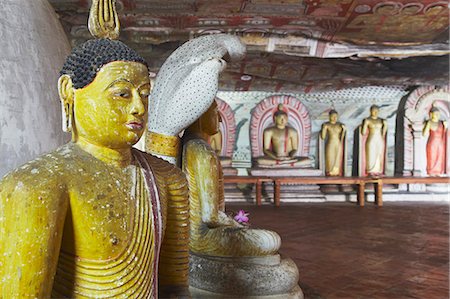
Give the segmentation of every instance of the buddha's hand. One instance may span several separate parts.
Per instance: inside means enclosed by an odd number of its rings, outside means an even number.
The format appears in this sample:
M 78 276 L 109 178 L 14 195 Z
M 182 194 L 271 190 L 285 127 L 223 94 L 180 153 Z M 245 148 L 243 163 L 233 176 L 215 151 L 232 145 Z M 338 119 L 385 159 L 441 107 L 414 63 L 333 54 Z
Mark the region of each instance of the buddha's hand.
M 201 116 L 209 107 L 212 103 L 218 90 L 218 83 L 219 73 L 225 69 L 227 63 L 222 59 L 226 54 L 232 60 L 240 58 L 245 54 L 245 47 L 237 37 L 223 34 L 199 37 L 186 43 L 176 50 L 166 61 L 159 71 L 150 97 L 149 112 L 149 130 L 160 134 L 176 136 Z

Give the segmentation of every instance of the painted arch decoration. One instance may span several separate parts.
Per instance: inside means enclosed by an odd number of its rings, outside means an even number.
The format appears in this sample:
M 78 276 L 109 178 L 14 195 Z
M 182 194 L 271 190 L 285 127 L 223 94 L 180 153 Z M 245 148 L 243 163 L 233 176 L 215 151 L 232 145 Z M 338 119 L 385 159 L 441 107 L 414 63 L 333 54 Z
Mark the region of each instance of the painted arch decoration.
M 216 102 L 218 107 L 218 111 L 221 118 L 220 126 L 220 130 L 222 134 L 222 148 L 220 156 L 227 157 L 232 157 L 235 142 L 236 134 L 236 124 L 233 110 L 226 102 L 216 97 Z

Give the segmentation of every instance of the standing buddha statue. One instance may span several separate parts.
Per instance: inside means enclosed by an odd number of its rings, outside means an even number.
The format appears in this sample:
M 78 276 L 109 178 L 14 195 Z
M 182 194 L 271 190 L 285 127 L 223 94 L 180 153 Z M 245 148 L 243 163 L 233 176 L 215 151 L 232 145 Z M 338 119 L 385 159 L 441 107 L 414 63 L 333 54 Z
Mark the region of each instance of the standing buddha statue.
M 263 130 L 263 150 L 264 156 L 255 159 L 257 165 L 261 167 L 306 167 L 311 166 L 311 160 L 307 157 L 300 157 L 296 156 L 298 148 L 298 140 L 299 138 L 297 130 L 289 126 L 288 125 L 288 115 L 282 104 L 278 104 L 277 111 L 273 114 L 274 125 Z
M 362 161 L 364 174 L 372 176 L 384 175 L 385 166 L 386 142 L 387 124 L 386 120 L 378 117 L 379 111 L 379 107 L 373 104 L 370 108 L 370 117 L 364 119 L 361 128 L 361 135 L 366 139 L 364 144 L 362 145 L 364 154 Z
M 447 136 L 447 121 L 440 121 L 440 112 L 437 107 L 433 107 L 430 111 L 429 119 L 425 122 L 423 130 L 423 136 L 429 135 L 426 146 L 427 170 L 427 174 L 434 176 L 438 176 L 443 174 L 446 172 L 447 150 L 446 146 Z
M 346 142 L 346 129 L 344 125 L 338 121 L 338 112 L 335 110 L 331 110 L 329 113 L 329 121 L 323 124 L 321 130 L 320 134 L 320 138 L 325 142 L 324 157 L 325 163 L 325 174 L 328 176 L 341 176 L 345 175 L 344 168 L 345 170 Z

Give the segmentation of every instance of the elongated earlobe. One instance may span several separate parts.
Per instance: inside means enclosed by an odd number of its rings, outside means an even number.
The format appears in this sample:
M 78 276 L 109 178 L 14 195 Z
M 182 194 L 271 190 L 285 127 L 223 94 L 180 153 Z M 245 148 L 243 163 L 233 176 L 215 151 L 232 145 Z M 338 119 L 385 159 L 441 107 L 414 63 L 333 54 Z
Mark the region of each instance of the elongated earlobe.
M 74 96 L 74 92 L 71 78 L 67 75 L 62 75 L 58 81 L 58 89 L 59 97 L 61 102 L 62 114 L 62 128 L 64 132 L 71 132 L 73 125 L 73 112 Z

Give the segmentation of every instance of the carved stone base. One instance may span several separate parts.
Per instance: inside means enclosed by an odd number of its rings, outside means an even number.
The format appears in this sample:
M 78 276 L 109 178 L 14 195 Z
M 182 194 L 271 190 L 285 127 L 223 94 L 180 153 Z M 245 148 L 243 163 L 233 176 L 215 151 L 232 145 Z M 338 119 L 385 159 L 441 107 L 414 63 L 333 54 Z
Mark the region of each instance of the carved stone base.
M 303 294 L 298 285 L 299 274 L 296 264 L 290 259 L 281 259 L 279 255 L 275 255 L 266 257 L 220 257 L 202 256 L 190 253 L 190 271 L 189 275 L 190 283 L 191 298 L 240 298 L 251 299 L 255 298 L 268 299 L 304 299 Z
M 236 175 L 238 174 L 238 170 L 236 168 L 230 167 L 223 167 L 222 170 L 223 170 L 223 174 L 226 176 L 227 175 Z

